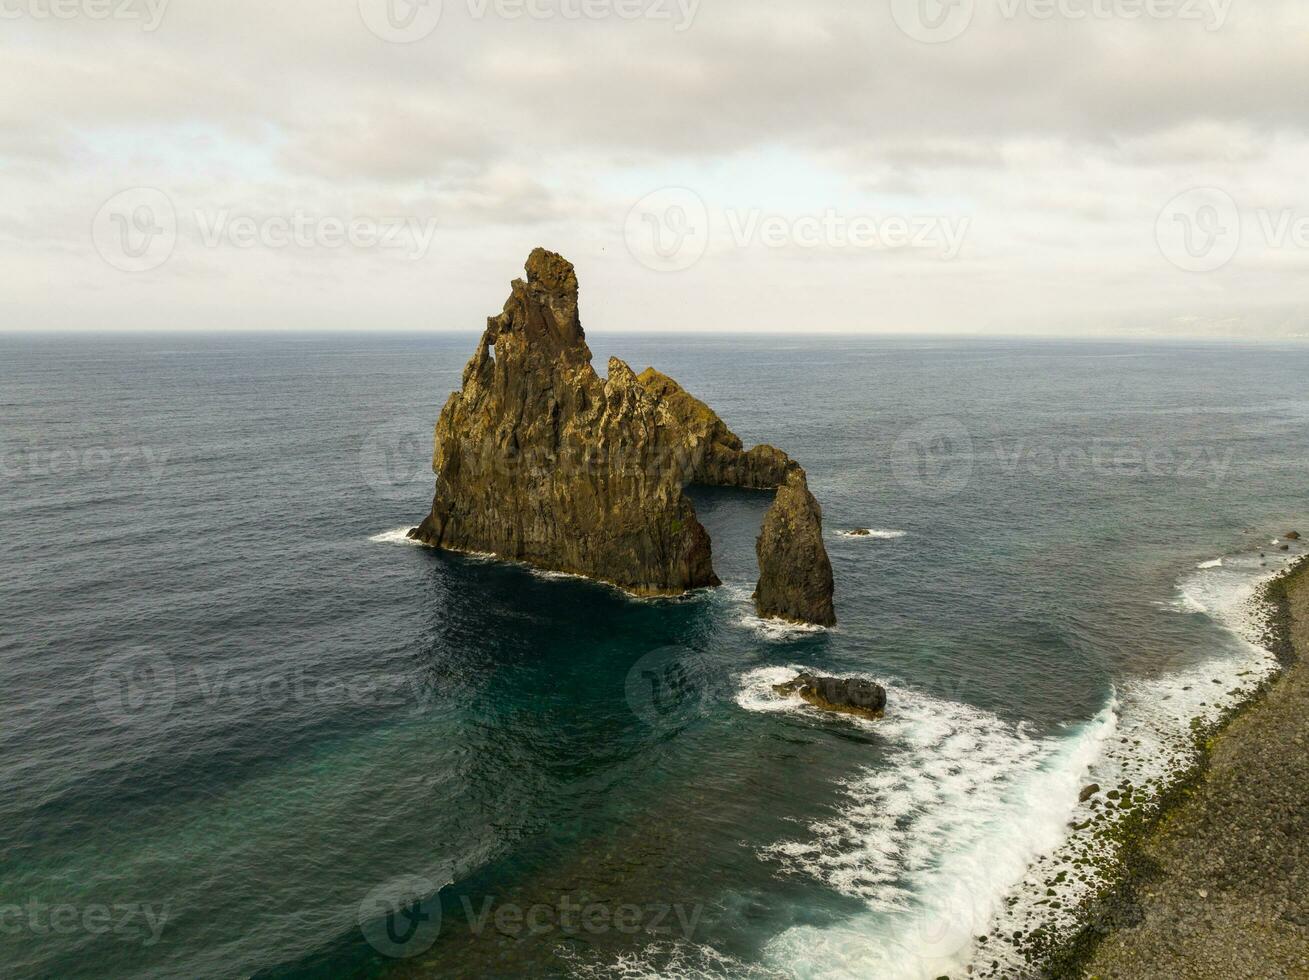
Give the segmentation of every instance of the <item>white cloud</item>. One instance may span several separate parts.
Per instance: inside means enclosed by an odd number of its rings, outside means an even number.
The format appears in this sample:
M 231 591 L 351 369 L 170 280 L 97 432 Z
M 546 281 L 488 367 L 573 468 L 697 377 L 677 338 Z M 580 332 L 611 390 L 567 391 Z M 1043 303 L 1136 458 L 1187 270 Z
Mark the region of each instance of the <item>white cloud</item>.
M 1292 333 L 1302 325 L 1304 250 L 1263 240 L 1262 213 L 1309 214 L 1305 39 L 1309 12 L 1300 0 L 1232 3 L 1221 22 L 1121 16 L 1041 19 L 1013 0 L 978 0 L 969 28 L 949 43 L 922 43 L 898 29 L 888 1 L 705 0 L 683 31 L 676 3 L 671 17 L 503 19 L 473 0 L 448 0 L 432 34 L 411 44 L 387 44 L 368 30 L 355 0 L 171 2 L 153 32 L 132 21 L 0 20 L 0 308 L 6 328 L 475 328 L 498 304 L 530 247 L 544 243 L 579 263 L 588 325 L 611 328 L 1131 331 L 1240 323 L 1240 332 Z M 195 244 L 193 215 L 223 210 L 265 218 L 305 211 L 326 219 L 404 217 L 437 224 L 431 250 L 421 259 L 370 249 L 246 250 Z M 732 242 L 726 217 L 743 207 L 792 226 L 833 208 L 843 220 L 930 217 L 969 225 L 965 244 L 951 261 L 920 251 Z M 132 186 L 162 189 L 180 215 L 178 247 L 160 267 L 129 275 L 103 261 L 89 230 L 104 201 Z M 1154 238 L 1161 207 L 1193 186 L 1219 186 L 1241 207 L 1242 240 L 1230 263 L 1201 275 L 1171 265 Z M 689 187 L 703 202 L 712 229 L 704 257 L 679 273 L 656 273 L 634 258 L 623 235 L 633 204 L 660 187 Z

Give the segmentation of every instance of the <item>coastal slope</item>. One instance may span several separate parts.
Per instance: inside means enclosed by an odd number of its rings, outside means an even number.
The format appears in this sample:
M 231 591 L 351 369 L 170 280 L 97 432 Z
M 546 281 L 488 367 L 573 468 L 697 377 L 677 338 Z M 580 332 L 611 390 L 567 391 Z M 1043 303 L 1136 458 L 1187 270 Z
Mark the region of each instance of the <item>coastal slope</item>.
M 755 600 L 760 615 L 833 625 L 831 564 L 822 542 L 821 510 L 808 491 L 804 470 L 779 449 L 764 445 L 748 450 L 709 407 L 653 368 L 638 375 L 622 360 L 610 358 L 607 379 L 594 370 L 578 312 L 578 283 L 573 265 L 557 254 L 538 248 L 526 260 L 527 279 L 515 279 L 502 312 L 491 319 L 463 373 L 461 389 L 450 396 L 436 424 L 433 467 L 438 479 L 431 511 L 410 536 L 428 546 L 495 556 L 604 581 L 641 596 L 675 595 L 719 583 L 712 564 L 710 540 L 684 490 L 691 483 L 779 490 L 759 542 L 761 577 Z
M 1206 764 L 1187 796 L 1139 841 L 1136 873 L 1113 910 L 1108 933 L 1089 945 L 1078 966 L 1066 974 L 1098 978 L 1260 978 L 1309 978 L 1309 723 L 1309 561 L 1302 561 L 1270 586 L 1268 597 L 1275 607 L 1274 640 L 1286 666 L 1284 673 L 1210 742 Z

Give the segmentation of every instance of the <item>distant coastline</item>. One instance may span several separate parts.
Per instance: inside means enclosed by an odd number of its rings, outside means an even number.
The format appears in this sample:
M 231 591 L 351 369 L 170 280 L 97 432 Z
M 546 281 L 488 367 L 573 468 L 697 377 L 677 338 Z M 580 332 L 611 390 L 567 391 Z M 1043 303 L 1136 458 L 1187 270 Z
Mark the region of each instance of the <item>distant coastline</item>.
M 1288 976 L 1309 974 L 1309 901 L 1301 884 L 1309 868 L 1309 742 L 1304 725 L 1309 698 L 1309 556 L 1305 556 L 1263 586 L 1258 596 L 1268 616 L 1264 644 L 1277 656 L 1282 668 L 1214 725 L 1196 730 L 1197 760 L 1155 805 L 1147 805 L 1124 821 L 1119 832 L 1121 874 L 1080 909 L 1081 928 L 1068 940 L 1041 951 L 1049 975 L 1056 978 L 1191 976 Z

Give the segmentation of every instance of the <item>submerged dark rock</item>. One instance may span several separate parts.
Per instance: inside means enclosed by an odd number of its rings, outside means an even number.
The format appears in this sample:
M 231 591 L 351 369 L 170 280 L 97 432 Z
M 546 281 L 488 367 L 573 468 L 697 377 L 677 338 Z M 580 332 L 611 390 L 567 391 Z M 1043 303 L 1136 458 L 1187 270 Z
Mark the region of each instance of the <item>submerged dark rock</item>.
M 578 284 L 573 266 L 557 254 L 537 248 L 526 261 L 527 280 L 515 280 L 502 313 L 492 318 L 463 374 L 462 388 L 450 396 L 436 425 L 433 467 L 438 479 L 431 512 L 409 535 L 430 547 L 483 553 L 610 582 L 638 595 L 671 595 L 719 583 L 711 562 L 711 544 L 683 488 L 692 483 L 778 491 L 757 545 L 762 574 L 756 594 L 760 614 L 825 625 L 833 624 L 831 566 L 821 538 L 821 511 L 808 489 L 803 469 L 780 450 L 763 444 L 748 450 L 709 407 L 652 367 L 638 376 L 625 362 L 611 357 L 607 379 L 595 372 L 578 313 Z
M 774 686 L 774 692 L 784 696 L 797 695 L 809 703 L 824 710 L 853 715 L 874 720 L 882 717 L 886 706 L 886 690 L 872 681 L 856 678 L 843 679 L 802 673 L 791 681 Z

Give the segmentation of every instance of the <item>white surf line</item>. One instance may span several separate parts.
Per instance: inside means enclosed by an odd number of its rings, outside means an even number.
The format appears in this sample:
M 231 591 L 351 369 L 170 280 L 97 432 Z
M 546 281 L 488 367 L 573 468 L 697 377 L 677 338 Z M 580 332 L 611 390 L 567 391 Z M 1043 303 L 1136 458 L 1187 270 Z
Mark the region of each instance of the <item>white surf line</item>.
M 848 719 L 885 739 L 888 756 L 885 767 L 856 770 L 841 788 L 843 798 L 834 816 L 811 825 L 800 839 L 779 842 L 761 851 L 761 859 L 777 863 L 781 873 L 814 878 L 866 904 L 868 910 L 834 927 L 794 927 L 771 940 L 766 949 L 768 965 L 803 977 L 878 977 L 929 980 L 962 970 L 973 954 L 974 938 L 998 912 L 1007 893 L 1020 881 L 1041 852 L 1059 845 L 1086 773 L 1117 721 L 1111 706 L 1065 737 L 1039 738 L 989 712 L 890 684 L 887 699 L 894 709 L 878 723 Z M 813 714 L 802 702 L 774 694 L 772 685 L 790 679 L 802 666 L 754 669 L 743 677 L 737 703 L 750 711 Z
M 580 574 L 540 568 L 527 562 L 502 557 L 493 553 L 451 548 L 441 549 L 466 559 L 486 563 L 502 564 L 524 570 L 538 578 L 552 581 L 577 580 L 604 587 L 631 601 L 656 603 L 683 602 L 699 598 L 707 589 L 695 589 L 681 595 L 659 596 L 647 596 L 632 592 L 614 583 Z M 407 526 L 368 537 L 370 542 L 428 547 L 423 542 L 407 537 L 411 526 Z
M 858 533 L 854 530 L 842 530 L 836 532 L 837 536 L 853 540 L 885 540 L 902 538 L 906 536 L 908 532 L 900 530 L 884 529 L 866 529 L 867 533 Z
M 1033 928 L 1043 928 L 1055 939 L 1069 939 L 1081 925 L 1077 914 L 1082 904 L 1106 883 L 1098 869 L 1112 865 L 1118 853 L 1112 830 L 1132 807 L 1157 808 L 1161 793 L 1196 761 L 1194 724 L 1204 728 L 1217 723 L 1228 709 L 1249 697 L 1279 667 L 1275 655 L 1260 645 L 1264 612 L 1255 601 L 1259 589 L 1299 556 L 1261 556 L 1251 553 L 1205 563 L 1178 581 L 1178 599 L 1164 606 L 1180 614 L 1204 614 L 1227 629 L 1234 644 L 1210 659 L 1164 677 L 1123 681 L 1117 694 L 1116 730 L 1088 771 L 1087 782 L 1099 785 L 1100 791 L 1074 807 L 1067 836 L 1058 847 L 1040 855 L 1019 886 L 1006 896 L 1001 912 L 987 925 L 988 942 L 979 945 L 968 964 L 976 977 L 1020 975 L 1031 970 L 1013 933 L 1028 936 Z
M 778 842 L 760 853 L 787 874 L 806 875 L 865 902 L 869 910 L 833 927 L 789 929 L 768 943 L 766 963 L 790 976 L 931 979 L 945 975 L 1019 977 L 1033 973 L 1024 944 L 1034 927 L 1067 939 L 1080 924 L 1075 915 L 1081 902 L 1103 886 L 1096 860 L 1112 857 L 1111 836 L 1099 832 L 1126 813 L 1125 803 L 1157 802 L 1160 791 L 1194 761 L 1193 721 L 1210 725 L 1278 668 L 1275 657 L 1259 644 L 1261 618 L 1252 601 L 1258 589 L 1298 556 L 1243 556 L 1207 564 L 1179 580 L 1176 614 L 1206 614 L 1230 630 L 1234 646 L 1210 659 L 1163 678 L 1125 681 L 1098 715 L 1062 736 L 1041 739 L 984 711 L 887 684 L 894 711 L 878 723 L 847 719 L 885 737 L 891 755 L 885 768 L 858 771 L 841 787 L 846 797 L 835 816 L 816 823 L 798 840 Z M 803 666 L 753 670 L 743 676 L 737 703 L 750 711 L 810 713 L 806 706 L 771 691 Z M 1079 802 L 1079 790 L 1091 782 L 1100 784 L 1100 792 Z
M 407 537 L 412 526 L 406 526 L 370 536 L 368 540 L 374 543 L 396 544 L 418 546 L 422 547 L 421 542 Z
M 807 623 L 792 622 L 787 620 L 763 618 L 756 614 L 753 598 L 754 584 L 743 584 L 739 582 L 724 582 L 717 590 L 722 593 L 731 604 L 737 606 L 740 611 L 736 618 L 736 624 L 752 631 L 761 639 L 773 642 L 781 642 L 824 633 L 834 632 L 839 628 Z

